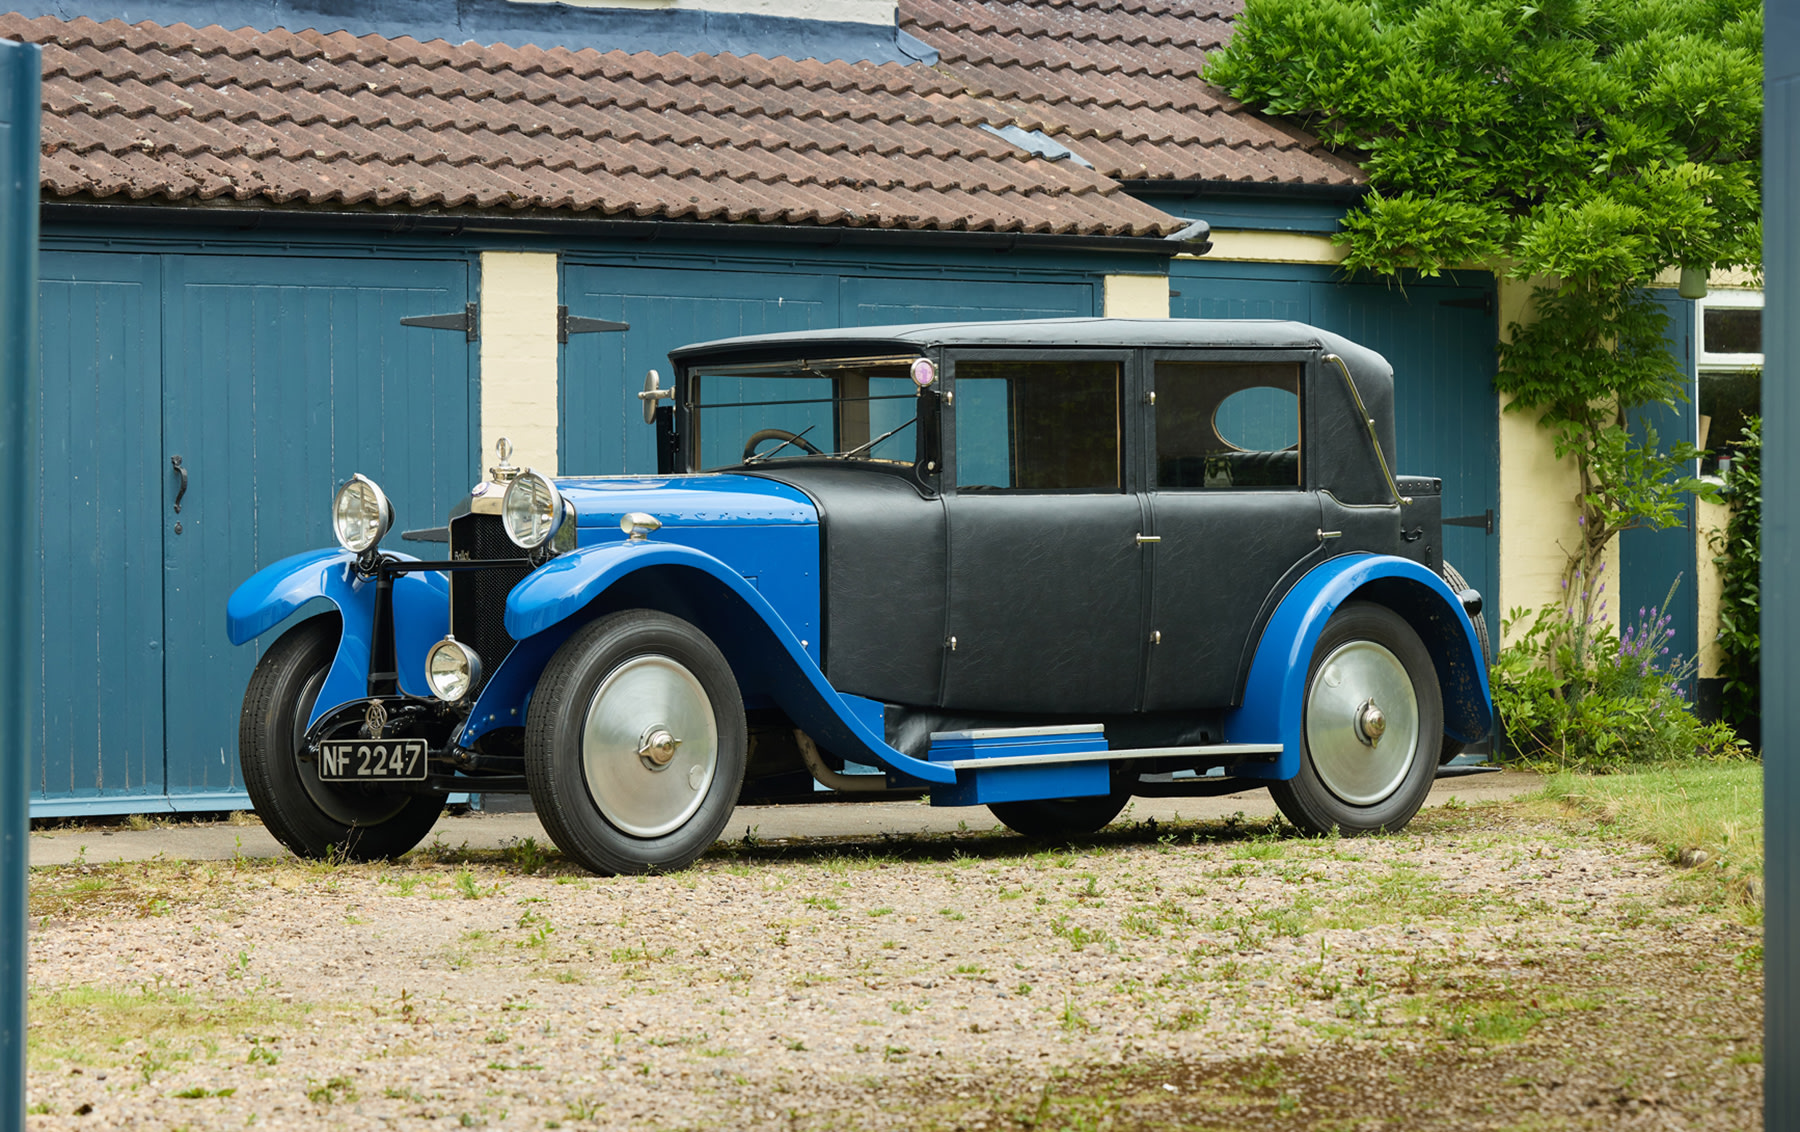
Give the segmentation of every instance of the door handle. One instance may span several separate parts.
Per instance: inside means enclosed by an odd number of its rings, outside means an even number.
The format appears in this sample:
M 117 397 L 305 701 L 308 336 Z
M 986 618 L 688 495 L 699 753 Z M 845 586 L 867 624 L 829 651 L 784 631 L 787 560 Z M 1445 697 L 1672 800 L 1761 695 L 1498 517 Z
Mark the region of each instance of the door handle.
M 180 477 L 180 481 L 173 506 L 173 511 L 178 514 L 181 512 L 181 504 L 189 485 L 189 474 L 183 463 L 183 458 L 179 455 L 171 455 L 170 460 L 172 468 Z
M 1140 546 L 1149 543 L 1157 543 L 1161 541 L 1161 536 L 1153 535 L 1148 535 L 1140 533 L 1136 535 L 1136 544 Z

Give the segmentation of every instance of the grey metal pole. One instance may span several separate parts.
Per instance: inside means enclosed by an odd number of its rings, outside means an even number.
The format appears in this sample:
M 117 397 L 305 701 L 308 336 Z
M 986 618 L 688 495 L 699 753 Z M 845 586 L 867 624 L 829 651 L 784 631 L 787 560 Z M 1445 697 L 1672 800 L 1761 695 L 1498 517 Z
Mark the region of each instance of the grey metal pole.
M 38 548 L 34 507 L 27 506 L 11 537 L 0 541 L 0 1130 L 11 1132 L 24 1128 L 26 1097 L 26 933 L 27 929 L 29 706 L 32 700 L 25 628 L 29 603 L 37 595 Z M 15 499 L 35 500 L 37 479 L 37 332 L 40 63 L 38 47 L 0 41 L 0 478 Z
M 1800 556 L 1800 405 L 1793 383 L 1800 370 L 1800 220 L 1800 47 L 1800 0 L 1768 0 L 1765 9 L 1764 225 L 1765 311 L 1763 322 L 1764 367 L 1762 386 L 1764 428 L 1761 674 L 1765 780 L 1766 905 L 1765 910 L 1765 1127 L 1772 1130 L 1800 1128 L 1800 909 L 1800 832 L 1788 819 L 1800 814 L 1800 765 L 1794 761 L 1800 737 L 1800 706 L 1792 692 L 1800 683 L 1800 604 L 1793 585 Z

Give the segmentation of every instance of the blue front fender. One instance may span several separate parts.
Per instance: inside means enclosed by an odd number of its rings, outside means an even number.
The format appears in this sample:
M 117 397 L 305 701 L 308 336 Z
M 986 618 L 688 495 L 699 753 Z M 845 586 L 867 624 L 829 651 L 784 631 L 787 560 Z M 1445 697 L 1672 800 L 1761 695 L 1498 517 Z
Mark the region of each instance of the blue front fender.
M 810 651 L 817 643 L 801 641 L 765 597 L 730 566 L 703 551 L 673 543 L 638 540 L 588 546 L 543 565 L 514 587 L 507 600 L 505 624 L 518 644 L 483 689 L 460 740 L 465 744 L 492 727 L 523 723 L 524 707 L 545 663 L 597 602 L 603 609 L 609 592 L 624 582 L 652 577 L 667 581 L 666 592 L 680 595 L 680 614 L 699 622 L 728 659 L 740 682 L 774 699 L 794 722 L 824 748 L 852 761 L 883 766 L 920 783 L 954 783 L 955 771 L 907 756 L 885 743 L 881 704 L 831 688 Z
M 1384 555 L 1357 554 L 1331 559 L 1306 574 L 1283 599 L 1263 631 L 1251 665 L 1241 705 L 1227 714 L 1223 727 L 1228 743 L 1282 743 L 1283 752 L 1275 764 L 1242 767 L 1236 772 L 1251 777 L 1290 779 L 1299 772 L 1304 695 L 1314 650 L 1327 621 L 1340 605 L 1351 599 L 1369 599 L 1389 607 L 1408 621 L 1433 657 L 1443 698 L 1445 732 L 1468 743 L 1488 735 L 1493 720 L 1485 665 L 1474 626 L 1455 595 L 1437 574 L 1410 560 Z
M 310 551 L 285 558 L 259 571 L 233 591 L 227 603 L 227 636 L 234 644 L 242 644 L 283 622 L 308 601 L 322 597 L 335 605 L 341 614 L 342 634 L 333 664 L 315 704 L 309 725 L 330 709 L 349 701 L 366 697 L 376 591 L 375 580 L 358 575 L 353 554 L 341 549 Z M 392 593 L 398 684 L 406 694 L 424 697 L 430 694 L 423 675 L 426 651 L 448 632 L 448 580 L 442 573 L 431 571 L 396 576 Z M 410 555 L 389 554 L 395 558 L 418 561 Z

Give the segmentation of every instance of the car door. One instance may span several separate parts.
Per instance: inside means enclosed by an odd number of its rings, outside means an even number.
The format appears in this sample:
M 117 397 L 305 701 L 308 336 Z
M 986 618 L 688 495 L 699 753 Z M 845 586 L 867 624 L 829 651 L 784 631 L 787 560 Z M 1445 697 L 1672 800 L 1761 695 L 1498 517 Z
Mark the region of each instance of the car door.
M 1136 706 L 1143 655 L 1143 568 L 1140 538 L 1146 531 L 1142 502 L 1128 473 L 1126 393 L 1128 351 L 952 354 L 945 445 L 952 457 L 945 507 L 948 526 L 949 590 L 943 705 L 957 710 L 1052 715 L 1130 711 Z
M 1143 709 L 1172 710 L 1222 706 L 1234 700 L 1250 637 L 1288 578 L 1323 558 L 1319 497 L 1306 483 L 1301 388 L 1308 355 L 1222 352 L 1152 355 L 1147 361 L 1147 496 L 1155 541 L 1147 547 L 1151 598 Z

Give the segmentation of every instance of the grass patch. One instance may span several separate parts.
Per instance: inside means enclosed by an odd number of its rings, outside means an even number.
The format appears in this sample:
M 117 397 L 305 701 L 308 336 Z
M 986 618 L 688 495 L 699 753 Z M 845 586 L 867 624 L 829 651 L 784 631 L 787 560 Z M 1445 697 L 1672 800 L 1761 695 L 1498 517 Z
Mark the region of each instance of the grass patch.
M 1671 863 L 1692 864 L 1695 850 L 1706 855 L 1696 874 L 1719 888 L 1718 895 L 1738 897 L 1738 902 L 1759 905 L 1764 865 L 1763 772 L 1760 762 L 1736 762 L 1659 767 L 1609 775 L 1559 773 L 1546 777 L 1544 796 L 1596 819 L 1611 831 L 1656 846 Z
M 265 994 L 234 997 L 197 995 L 164 985 L 144 984 L 136 987 L 84 986 L 32 990 L 28 1003 L 28 1052 L 34 1063 L 46 1059 L 106 1066 L 122 1064 L 131 1058 L 130 1043 L 148 1041 L 150 1050 L 181 1051 L 167 1059 L 185 1059 L 192 1047 L 238 1039 L 241 1034 L 290 1029 L 309 1010 L 306 1005 L 285 1003 Z

